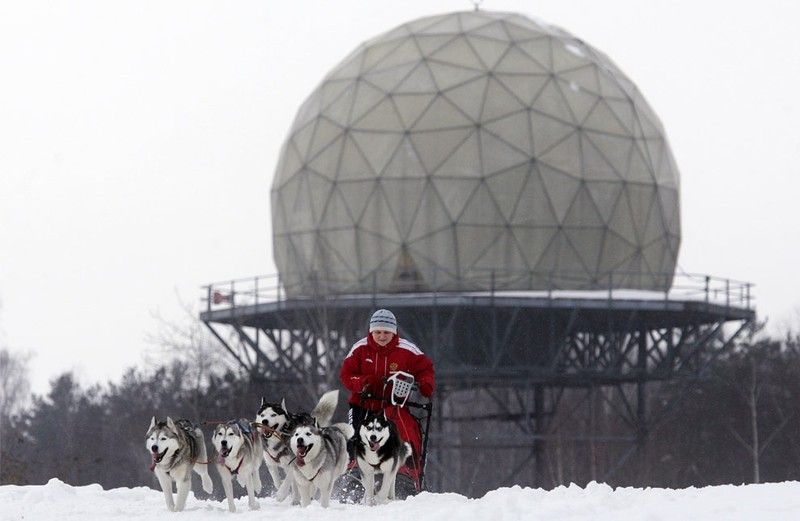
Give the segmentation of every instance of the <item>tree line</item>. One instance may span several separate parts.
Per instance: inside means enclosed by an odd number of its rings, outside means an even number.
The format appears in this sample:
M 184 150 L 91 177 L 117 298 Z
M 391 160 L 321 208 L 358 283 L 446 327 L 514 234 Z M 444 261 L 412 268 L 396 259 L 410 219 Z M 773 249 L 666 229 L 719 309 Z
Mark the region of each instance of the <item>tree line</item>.
M 259 381 L 225 363 L 212 341 L 196 337 L 175 341 L 175 334 L 160 339 L 171 359 L 146 369 L 130 368 L 119 381 L 103 385 L 81 386 L 69 372 L 52 379 L 48 393 L 34 396 L 21 408 L 21 393 L 26 393 L 25 360 L 6 349 L 0 350 L 1 403 L 0 412 L 0 484 L 42 484 L 55 477 L 74 485 L 98 483 L 105 488 L 157 485 L 150 470 L 143 438 L 151 417 L 184 417 L 196 422 L 254 417 L 261 397 L 292 400 L 292 390 L 284 384 Z M 780 339 L 756 333 L 739 341 L 714 364 L 703 379 L 670 381 L 648 387 L 648 409 L 661 419 L 634 458 L 608 480 L 611 485 L 679 487 L 800 480 L 800 339 L 791 333 Z M 543 444 L 545 465 L 539 468 L 549 478 L 539 481 L 547 487 L 573 482 L 582 485 L 600 476 L 619 460 L 614 451 L 582 444 L 560 443 L 556 435 Z M 611 408 L 599 406 L 592 428 L 611 436 L 618 432 L 619 420 Z M 479 489 L 489 489 L 509 483 L 483 483 Z M 586 426 L 566 423 L 564 429 L 579 430 Z M 466 475 L 463 480 L 444 480 L 448 483 L 461 483 L 471 479 Z M 478 489 L 451 491 L 474 494 Z M 307 407 L 311 404 L 297 403 L 294 407 Z M 474 470 L 465 468 L 464 472 L 474 476 Z

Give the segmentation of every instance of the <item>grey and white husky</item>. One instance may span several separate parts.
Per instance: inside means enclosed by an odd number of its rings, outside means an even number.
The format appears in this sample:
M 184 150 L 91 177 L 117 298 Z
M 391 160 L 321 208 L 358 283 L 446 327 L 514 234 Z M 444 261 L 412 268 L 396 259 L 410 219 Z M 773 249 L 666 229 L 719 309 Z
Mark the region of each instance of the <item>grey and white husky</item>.
M 289 445 L 295 457 L 291 464 L 291 471 L 295 486 L 299 493 L 301 506 L 308 506 L 316 490 L 320 491 L 319 501 L 323 507 L 328 507 L 335 480 L 345 472 L 348 463 L 347 440 L 354 435 L 353 427 L 345 423 L 339 423 L 328 426 L 320 425 L 319 419 L 326 419 L 319 411 L 328 407 L 323 402 L 328 401 L 330 393 L 326 393 L 311 414 L 299 418 L 290 438 Z M 335 400 L 328 419 L 332 418 Z M 333 395 L 338 399 L 338 391 Z
M 377 496 L 378 503 L 385 503 L 388 499 L 395 499 L 395 481 L 399 469 L 411 454 L 412 450 L 410 444 L 402 441 L 393 422 L 387 419 L 381 414 L 369 413 L 359 427 L 359 435 L 356 441 L 355 452 L 357 463 L 362 475 L 362 481 L 365 490 L 364 503 L 368 505 L 375 505 L 375 479 L 377 474 L 382 474 L 381 486 Z
M 168 511 L 182 511 L 191 485 L 191 473 L 193 469 L 201 477 L 203 489 L 209 494 L 213 492 L 213 486 L 207 467 L 208 462 L 203 432 L 188 420 L 182 419 L 174 421 L 169 417 L 165 421 L 157 422 L 153 416 L 146 435 L 146 447 L 152 458 L 151 469 L 155 474 L 163 491 Z M 173 501 L 173 482 L 177 483 L 177 500 Z
M 232 484 L 234 477 L 246 489 L 248 496 L 248 503 L 251 510 L 256 510 L 261 508 L 254 495 L 261 490 L 259 470 L 262 459 L 262 447 L 257 430 L 245 419 L 235 419 L 219 425 L 215 428 L 212 439 L 212 443 L 216 452 L 215 456 L 216 466 L 222 481 L 230 512 L 236 512 L 234 501 Z
M 279 501 L 283 501 L 296 488 L 292 486 L 294 481 L 291 469 L 291 464 L 295 457 L 290 447 L 289 440 L 297 424 L 310 416 L 321 426 L 329 426 L 338 402 L 338 389 L 324 394 L 310 415 L 306 413 L 295 414 L 288 412 L 284 399 L 280 404 L 267 402 L 263 397 L 256 418 L 256 422 L 259 426 L 261 431 L 261 437 L 264 449 L 264 460 L 276 489 L 275 497 Z

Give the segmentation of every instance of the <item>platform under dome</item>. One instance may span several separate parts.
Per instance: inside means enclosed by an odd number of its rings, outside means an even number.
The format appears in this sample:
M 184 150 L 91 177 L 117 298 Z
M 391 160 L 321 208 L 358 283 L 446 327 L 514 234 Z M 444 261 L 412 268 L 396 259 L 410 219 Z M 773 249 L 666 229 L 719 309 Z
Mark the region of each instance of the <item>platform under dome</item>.
M 274 257 L 289 295 L 446 290 L 468 291 L 498 288 L 519 290 L 625 288 L 663 290 L 671 284 L 680 242 L 679 176 L 660 121 L 635 86 L 605 55 L 561 29 L 516 14 L 480 11 L 444 14 L 406 23 L 361 45 L 329 74 L 302 105 L 283 148 L 271 191 Z

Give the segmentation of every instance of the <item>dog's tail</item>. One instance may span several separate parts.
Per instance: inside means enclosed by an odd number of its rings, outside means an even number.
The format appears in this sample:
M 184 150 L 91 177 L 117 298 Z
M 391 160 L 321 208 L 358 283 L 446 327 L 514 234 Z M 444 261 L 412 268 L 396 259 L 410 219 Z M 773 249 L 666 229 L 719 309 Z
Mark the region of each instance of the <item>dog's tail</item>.
M 339 430 L 348 440 L 354 436 L 355 430 L 350 424 L 346 423 L 337 423 L 333 425 L 332 424 L 331 428 Z
M 403 459 L 407 458 L 411 456 L 413 451 L 412 448 L 411 444 L 407 442 L 404 442 L 405 454 L 403 458 Z
M 311 416 L 314 417 L 317 423 L 321 427 L 326 427 L 330 425 L 333 416 L 338 403 L 339 390 L 334 390 L 326 393 L 322 396 L 313 411 L 311 412 Z

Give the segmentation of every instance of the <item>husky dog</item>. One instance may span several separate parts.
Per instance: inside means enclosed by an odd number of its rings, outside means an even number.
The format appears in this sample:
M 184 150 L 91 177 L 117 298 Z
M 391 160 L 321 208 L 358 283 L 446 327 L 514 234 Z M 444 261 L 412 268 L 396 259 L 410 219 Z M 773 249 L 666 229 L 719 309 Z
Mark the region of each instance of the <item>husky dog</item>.
M 320 492 L 320 502 L 323 507 L 328 507 L 334 483 L 339 476 L 345 473 L 348 464 L 347 441 L 354 433 L 353 427 L 345 423 L 339 423 L 328 426 L 321 426 L 313 411 L 311 417 L 300 418 L 292 433 L 289 444 L 296 458 L 292 461 L 291 468 L 295 486 L 299 493 L 301 506 L 308 506 L 316 490 Z M 323 401 L 332 393 L 326 393 L 315 408 L 315 412 L 325 408 Z M 328 418 L 332 417 L 332 411 Z
M 275 498 L 279 501 L 283 501 L 293 490 L 293 478 L 290 466 L 295 457 L 289 445 L 289 439 L 296 425 L 300 422 L 310 418 L 316 420 L 317 424 L 323 426 L 329 426 L 338 401 L 338 389 L 324 394 L 320 399 L 316 407 L 310 414 L 306 413 L 295 414 L 289 413 L 284 400 L 279 404 L 267 402 L 262 396 L 260 407 L 256 416 L 256 421 L 262 432 L 261 437 L 264 449 L 264 460 L 271 477 L 276 488 Z
M 168 511 L 182 511 L 191 485 L 191 471 L 193 470 L 201 476 L 203 489 L 209 494 L 213 492 L 213 485 L 208 472 L 205 442 L 202 431 L 188 420 L 182 419 L 174 421 L 169 417 L 164 421 L 158 423 L 153 416 L 146 435 L 146 447 L 152 458 L 151 469 L 155 474 L 163 491 Z M 177 502 L 173 502 L 172 487 L 173 480 L 177 485 Z
M 383 415 L 370 412 L 361 424 L 355 446 L 355 451 L 357 463 L 362 475 L 362 481 L 365 490 L 364 503 L 368 505 L 375 504 L 375 478 L 377 474 L 382 474 L 382 481 L 378 496 L 378 503 L 385 503 L 388 499 L 395 499 L 395 480 L 399 469 L 412 452 L 411 445 L 402 441 L 394 424 Z
M 246 419 L 236 419 L 217 426 L 212 437 L 212 443 L 216 451 L 216 466 L 222 481 L 230 512 L 235 512 L 232 483 L 234 477 L 246 489 L 248 496 L 248 503 L 251 510 L 256 510 L 261 508 L 254 495 L 261 490 L 259 470 L 262 459 L 262 446 L 257 432 Z

